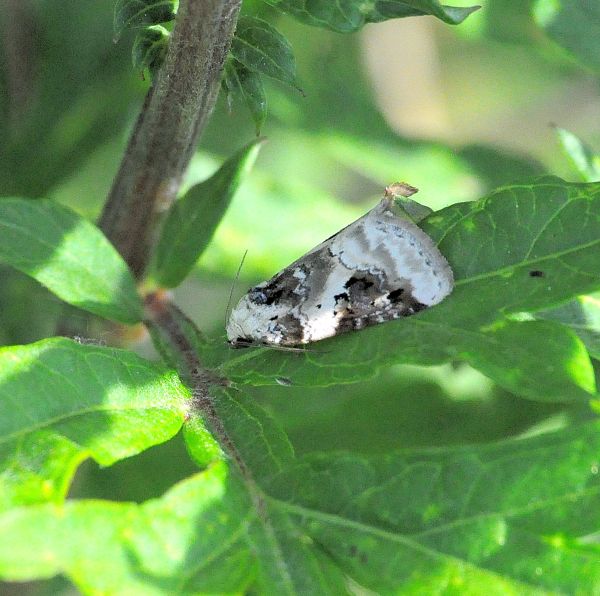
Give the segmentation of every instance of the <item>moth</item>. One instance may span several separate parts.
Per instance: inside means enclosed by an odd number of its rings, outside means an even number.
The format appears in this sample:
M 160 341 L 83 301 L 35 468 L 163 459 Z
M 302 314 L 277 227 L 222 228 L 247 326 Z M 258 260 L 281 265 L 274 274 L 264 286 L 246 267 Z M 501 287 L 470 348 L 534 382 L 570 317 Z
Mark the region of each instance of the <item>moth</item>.
M 431 211 L 413 201 L 398 199 L 414 194 L 418 190 L 404 183 L 397 183 L 388 187 L 383 198 L 373 209 L 329 238 L 268 280 L 250 289 L 233 310 L 227 324 L 228 341 L 234 348 L 255 345 L 297 346 L 414 314 L 440 302 L 451 293 L 454 283 L 452 270 L 430 237 L 414 223 Z

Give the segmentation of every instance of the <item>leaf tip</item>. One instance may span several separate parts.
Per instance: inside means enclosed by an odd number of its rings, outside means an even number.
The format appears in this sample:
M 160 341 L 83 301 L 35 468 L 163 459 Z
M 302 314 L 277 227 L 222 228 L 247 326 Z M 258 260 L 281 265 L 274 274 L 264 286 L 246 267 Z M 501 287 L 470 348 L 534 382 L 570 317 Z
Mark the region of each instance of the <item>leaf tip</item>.
M 445 7 L 446 13 L 449 19 L 449 22 L 456 25 L 460 24 L 466 20 L 470 15 L 476 12 L 483 7 L 480 5 L 472 5 L 474 6 L 467 7 L 455 8 Z

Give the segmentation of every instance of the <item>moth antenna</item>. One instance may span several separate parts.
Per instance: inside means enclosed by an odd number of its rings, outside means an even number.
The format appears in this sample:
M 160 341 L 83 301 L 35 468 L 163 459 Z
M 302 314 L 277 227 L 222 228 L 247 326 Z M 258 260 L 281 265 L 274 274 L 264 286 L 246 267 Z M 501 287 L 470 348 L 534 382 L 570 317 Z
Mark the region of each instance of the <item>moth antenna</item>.
M 316 350 L 312 348 L 282 345 L 274 344 L 266 342 L 253 341 L 249 343 L 245 343 L 241 346 L 234 346 L 232 347 L 255 348 L 268 349 L 270 350 L 287 352 L 300 353 L 306 352 L 317 353 L 327 353 L 326 351 Z
M 228 325 L 231 308 L 231 304 L 234 291 L 237 283 L 246 257 L 249 249 L 246 249 L 243 255 L 238 268 L 232 284 L 230 290 L 226 309 L 225 316 L 225 325 Z
M 260 347 L 265 347 L 268 349 L 272 349 L 277 351 L 292 352 L 298 353 L 312 351 L 309 349 L 291 346 L 282 346 L 275 344 L 267 344 Z
M 265 344 L 259 347 L 264 347 L 266 348 L 280 351 L 293 352 L 299 353 L 300 352 L 309 352 L 315 354 L 319 354 L 328 353 L 328 351 L 321 350 L 317 350 L 313 348 L 305 347 L 283 346 L 275 344 Z

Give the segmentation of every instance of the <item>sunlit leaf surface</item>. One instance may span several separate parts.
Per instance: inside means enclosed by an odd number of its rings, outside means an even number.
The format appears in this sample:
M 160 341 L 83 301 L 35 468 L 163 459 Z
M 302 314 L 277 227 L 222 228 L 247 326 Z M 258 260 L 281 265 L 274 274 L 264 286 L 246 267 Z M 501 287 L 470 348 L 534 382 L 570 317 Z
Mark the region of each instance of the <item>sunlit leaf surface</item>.
M 73 212 L 50 200 L 32 200 L 16 198 L 2 198 L 0 202 L 0 260 L 36 279 L 63 300 L 73 305 L 106 318 L 127 323 L 135 323 L 142 319 L 141 302 L 137 293 L 134 280 L 127 266 L 112 245 L 94 225 Z
M 54 338 L 26 346 L 7 347 L 0 350 L 0 509 L 17 504 L 49 500 L 55 501 L 63 499 L 77 464 L 89 456 L 102 465 L 109 465 L 171 438 L 181 427 L 187 407 L 186 400 L 188 393 L 174 373 L 140 358 L 131 352 L 93 345 L 83 345 L 68 339 Z

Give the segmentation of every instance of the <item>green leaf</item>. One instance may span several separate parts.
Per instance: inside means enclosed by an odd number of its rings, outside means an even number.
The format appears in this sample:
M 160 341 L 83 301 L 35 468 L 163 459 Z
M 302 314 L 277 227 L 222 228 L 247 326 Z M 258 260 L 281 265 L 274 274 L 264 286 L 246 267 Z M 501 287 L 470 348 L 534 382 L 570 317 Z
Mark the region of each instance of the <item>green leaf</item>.
M 256 134 L 259 135 L 266 119 L 267 113 L 267 101 L 263 83 L 259 74 L 248 69 L 234 59 L 227 61 L 224 71 L 224 84 L 230 100 L 238 98 L 246 105 L 250 112 L 256 127 Z
M 65 573 L 82 592 L 158 594 L 252 592 L 271 594 L 345 594 L 349 583 L 379 593 L 443 593 L 455 585 L 461 593 L 535 594 L 546 593 L 575 593 L 583 584 L 591 594 L 600 590 L 600 557 L 593 532 L 600 522 L 600 485 L 598 467 L 600 424 L 595 422 L 559 432 L 484 446 L 408 451 L 362 458 L 350 454 L 314 455 L 293 461 L 258 489 L 263 502 L 259 513 L 241 480 L 221 463 L 175 486 L 161 498 L 138 504 L 79 500 L 60 505 L 39 505 L 16 509 L 0 516 L 0 535 L 12 537 L 0 543 L 0 576 L 17 582 Z
M 340 32 L 351 32 L 359 30 L 367 23 L 378 22 L 394 18 L 424 15 L 432 15 L 449 24 L 459 24 L 480 6 L 474 6 L 462 8 L 441 5 L 437 0 L 373 0 L 366 2 L 359 0 L 341 0 L 334 2 L 327 0 L 264 0 L 282 11 L 292 15 L 301 21 L 314 26 L 325 27 Z
M 600 589 L 600 555 L 593 532 L 599 523 L 600 488 L 598 461 L 600 426 L 596 423 L 525 440 L 515 440 L 489 446 L 403 452 L 370 458 L 336 455 L 307 457 L 269 486 L 269 492 L 353 581 L 377 593 L 443 593 L 451 586 L 460 586 L 459 593 L 535 594 L 546 593 L 574 593 L 583 585 L 592 593 Z
M 562 148 L 564 152 L 580 175 L 582 180 L 586 182 L 595 182 L 600 181 L 600 155 L 584 143 L 574 133 L 556 126 L 556 133 Z
M 141 505 L 95 501 L 74 501 L 62 506 L 47 505 L 18 509 L 0 518 L 1 532 L 21 529 L 19 544 L 10 554 L 7 540 L 0 545 L 0 574 L 5 578 L 20 581 L 29 577 L 49 577 L 63 572 L 85 593 L 124 594 L 162 594 L 242 592 L 252 576 L 253 560 L 245 545 L 246 526 L 251 515 L 247 498 L 237 485 L 228 481 L 226 468 L 220 464 L 176 486 L 162 498 Z M 23 551 L 28 540 L 30 544 L 29 555 Z
M 279 503 L 273 503 L 266 501 L 264 509 L 264 518 L 256 520 L 249 528 L 249 540 L 254 553 L 258 560 L 258 581 L 261 594 L 313 595 L 335 596 L 348 593 L 345 578 L 321 553 L 286 511 L 282 509 Z
M 121 35 L 125 30 L 141 28 L 171 21 L 176 17 L 176 0 L 117 0 L 114 13 L 114 30 L 117 37 Z
M 234 59 L 251 71 L 258 72 L 296 87 L 296 64 L 291 46 L 285 37 L 267 22 L 255 17 L 244 16 L 239 19 L 231 47 L 231 53 Z
M 230 202 L 240 184 L 253 166 L 262 143 L 261 138 L 251 142 L 236 153 L 223 164 L 220 169 L 207 180 L 193 187 L 180 199 L 174 203 L 167 215 L 155 253 L 153 265 L 153 275 L 160 284 L 166 287 L 174 287 L 180 284 L 192 268 L 210 241 Z
M 451 322 L 430 321 L 424 315 L 414 322 L 406 322 L 402 329 L 391 330 L 382 325 L 369 328 L 358 334 L 353 333 L 307 348 L 305 353 L 285 354 L 266 348 L 248 349 L 245 355 L 232 354 L 222 367 L 221 372 L 236 382 L 254 385 L 277 385 L 284 379 L 296 386 L 325 386 L 357 382 L 374 375 L 381 367 L 399 363 L 430 365 L 457 360 L 464 361 L 491 378 L 501 386 L 520 396 L 540 401 L 552 402 L 587 401 L 596 390 L 593 369 L 585 347 L 575 335 L 559 325 L 540 322 L 505 322 L 495 327 L 476 329 L 453 328 Z
M 155 76 L 163 62 L 167 51 L 170 33 L 164 27 L 157 25 L 141 30 L 136 37 L 132 49 L 132 60 L 134 68 L 141 71 L 148 69 L 153 77 Z
M 557 179 L 549 179 L 533 185 L 518 185 L 502 188 L 478 202 L 455 205 L 434 214 L 423 222 L 423 227 L 438 244 L 453 268 L 456 284 L 453 294 L 438 305 L 413 316 L 307 346 L 304 353 L 283 353 L 265 348 L 225 351 L 224 344 L 212 346 L 223 360 L 221 374 L 238 382 L 254 384 L 275 384 L 280 376 L 297 385 L 323 385 L 356 381 L 371 375 L 381 366 L 401 362 L 429 365 L 458 359 L 465 361 L 492 378 L 503 387 L 519 395 L 543 401 L 584 400 L 595 390 L 592 367 L 584 346 L 569 330 L 556 324 L 512 320 L 521 313 L 539 311 L 565 302 L 578 295 L 600 288 L 600 273 L 597 266 L 600 243 L 600 184 L 569 184 Z
M 2 198 L 0 202 L 0 259 L 13 267 L 34 278 L 63 300 L 73 305 L 106 318 L 126 323 L 136 323 L 142 319 L 142 308 L 132 275 L 126 265 L 112 245 L 94 225 L 71 211 L 49 200 L 32 200 L 16 198 Z
M 533 9 L 535 19 L 538 25 L 543 28 L 554 41 L 574 55 L 581 63 L 595 70 L 600 70 L 600 5 L 596 2 L 585 0 L 536 0 Z
M 559 306 L 552 309 L 536 313 L 536 317 L 561 323 L 571 328 L 579 337 L 583 342 L 591 356 L 600 360 L 600 294 L 590 294 L 592 295 L 581 296 L 574 300 L 564 305 Z
M 43 500 L 57 501 L 63 498 L 76 467 L 84 458 L 91 457 L 103 465 L 109 465 L 167 440 L 177 433 L 186 414 L 188 393 L 175 374 L 144 360 L 131 352 L 99 346 L 85 345 L 63 338 L 53 338 L 25 346 L 16 346 L 0 349 L 0 508 Z

